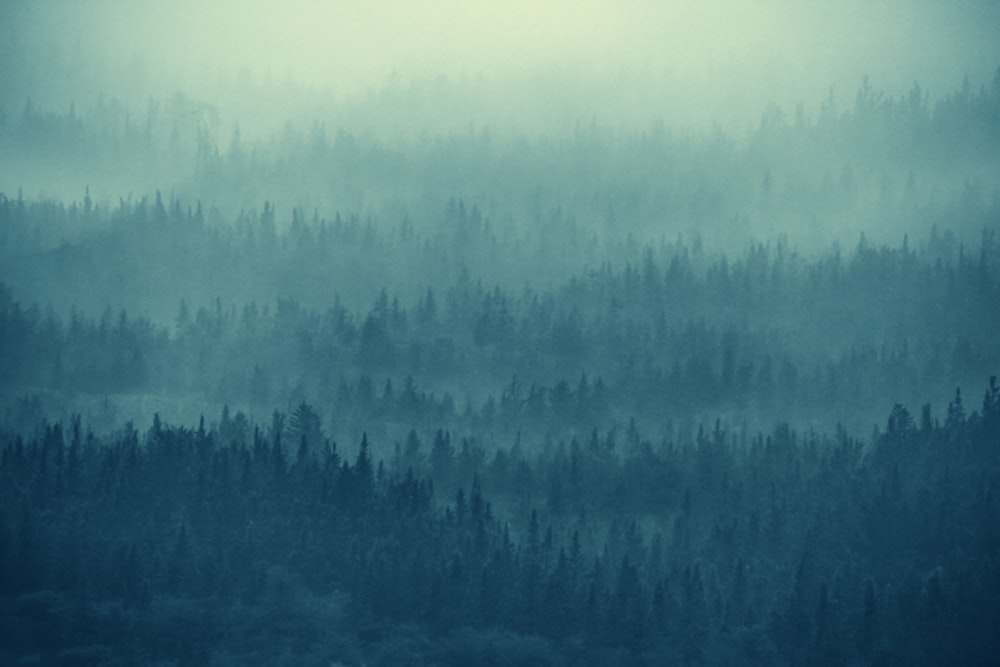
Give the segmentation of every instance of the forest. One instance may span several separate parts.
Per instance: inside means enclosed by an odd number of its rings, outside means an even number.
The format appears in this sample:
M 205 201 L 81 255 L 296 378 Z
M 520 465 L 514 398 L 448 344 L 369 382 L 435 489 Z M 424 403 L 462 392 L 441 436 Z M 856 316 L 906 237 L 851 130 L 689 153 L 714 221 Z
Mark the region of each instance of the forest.
M 968 76 L 932 93 L 918 82 L 894 95 L 860 74 L 849 97 L 839 90 L 788 109 L 769 102 L 745 128 L 643 116 L 644 107 L 587 106 L 571 91 L 599 85 L 568 74 L 503 84 L 487 77 L 394 78 L 363 95 L 335 97 L 289 80 L 225 79 L 216 99 L 167 88 L 141 102 L 109 88 L 62 105 L 25 82 L 57 55 L 0 77 L 0 534 L 0 664 L 97 665 L 845 665 L 995 665 L 1000 658 L 1000 97 L 1000 67 L 982 82 Z M 631 85 L 660 85 L 647 72 L 602 81 L 600 91 L 636 100 Z

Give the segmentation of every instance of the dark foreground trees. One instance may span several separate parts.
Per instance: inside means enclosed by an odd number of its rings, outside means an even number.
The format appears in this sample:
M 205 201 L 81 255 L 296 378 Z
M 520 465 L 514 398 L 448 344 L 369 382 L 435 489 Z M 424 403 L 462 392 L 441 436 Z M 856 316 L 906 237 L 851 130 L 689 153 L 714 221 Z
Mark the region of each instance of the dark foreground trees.
M 268 429 L 235 427 L 227 413 L 218 428 L 154 425 L 142 434 L 130 426 L 105 439 L 88 434 L 79 422 L 49 425 L 31 435 L 4 433 L 0 463 L 0 661 L 34 660 L 46 664 L 437 664 L 996 664 L 1000 620 L 1000 389 L 993 379 L 978 410 L 952 400 L 944 425 L 895 406 L 884 430 L 863 444 L 841 431 L 828 437 L 780 426 L 766 436 L 728 435 L 719 425 L 686 442 L 653 442 L 637 431 L 601 434 L 529 457 L 516 445 L 478 456 L 442 431 L 425 466 L 418 433 L 393 463 L 373 460 L 366 440 L 349 456 L 312 426 L 311 407 L 300 404 L 288 430 L 279 414 Z M 444 474 L 461 486 L 453 498 L 433 490 L 451 486 Z

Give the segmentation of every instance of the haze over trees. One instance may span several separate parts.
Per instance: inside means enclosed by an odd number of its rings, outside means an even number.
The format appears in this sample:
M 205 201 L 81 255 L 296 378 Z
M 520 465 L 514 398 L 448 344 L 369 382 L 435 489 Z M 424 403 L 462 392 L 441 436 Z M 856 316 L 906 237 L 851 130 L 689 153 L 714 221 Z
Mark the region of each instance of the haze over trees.
M 520 14 L 476 4 L 386 5 L 384 16 L 350 4 L 324 14 L 303 2 L 285 9 L 150 4 L 146 15 L 103 1 L 81 8 L 9 2 L 0 12 L 0 199 L 0 664 L 794 665 L 995 664 L 1000 654 L 1000 384 L 1000 66 L 994 8 L 970 2 L 954 13 L 913 3 L 891 53 L 881 50 L 895 6 L 807 9 L 765 2 L 757 13 L 721 1 L 687 13 L 636 2 L 628 15 L 610 5 L 519 7 Z M 73 41 L 63 23 L 88 29 Z

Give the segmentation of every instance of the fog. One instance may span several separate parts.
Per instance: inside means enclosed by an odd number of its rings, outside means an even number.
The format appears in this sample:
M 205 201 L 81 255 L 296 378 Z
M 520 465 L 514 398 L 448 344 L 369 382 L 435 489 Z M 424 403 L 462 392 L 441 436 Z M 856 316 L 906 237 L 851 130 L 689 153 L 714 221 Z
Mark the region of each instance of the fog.
M 593 109 L 647 122 L 656 118 L 702 125 L 713 122 L 741 130 L 755 123 L 768 102 L 790 109 L 803 102 L 811 112 L 830 89 L 848 103 L 866 74 L 889 96 L 906 93 L 916 80 L 933 96 L 945 94 L 964 77 L 988 83 L 1000 57 L 1000 9 L 992 2 L 737 2 L 417 2 L 210 2 L 4 2 L 3 107 L 16 112 L 27 97 L 52 108 L 90 103 L 97 93 L 124 97 L 130 104 L 169 96 L 178 90 L 216 104 L 217 92 L 231 90 L 233 79 L 250 84 L 292 84 L 339 100 L 354 99 L 395 83 L 438 79 L 485 81 L 491 86 L 542 80 L 533 92 L 558 109 L 560 93 L 568 93 L 573 106 L 560 121 L 591 117 Z M 604 88 L 624 76 L 634 88 L 617 105 L 604 99 Z M 281 102 L 257 98 L 232 101 L 244 115 Z M 521 89 L 521 97 L 495 101 L 514 114 L 530 93 Z M 583 81 L 588 90 L 559 90 L 562 77 Z
M 4 2 L 0 24 L 0 113 L 7 136 L 0 160 L 0 188 L 79 201 L 88 188 L 96 202 L 171 193 L 232 215 L 272 199 L 287 213 L 291 208 L 377 212 L 391 199 L 409 206 L 414 192 L 427 190 L 428 182 L 362 183 L 349 192 L 330 193 L 328 183 L 297 178 L 263 193 L 243 179 L 239 188 L 207 186 L 203 168 L 211 154 L 280 163 L 295 146 L 350 137 L 361 153 L 375 153 L 399 167 L 437 142 L 478 136 L 496 140 L 479 164 L 488 165 L 502 152 L 548 151 L 546 142 L 577 142 L 582 131 L 608 133 L 616 143 L 649 135 L 748 146 L 766 123 L 813 124 L 854 112 L 863 89 L 872 107 L 906 100 L 931 112 L 950 96 L 993 90 L 1000 53 L 1000 10 L 991 2 L 725 3 L 596 2 L 496 3 L 315 2 L 269 3 L 213 2 L 41 2 Z M 991 165 L 964 165 L 935 174 L 935 198 L 957 198 L 968 183 L 989 199 L 997 182 Z M 833 172 L 816 178 L 832 178 L 865 162 L 840 145 L 812 157 Z M 904 155 L 891 167 L 880 155 L 880 169 L 863 178 L 898 184 L 920 174 Z M 429 193 L 430 197 L 476 196 L 481 206 L 511 193 L 476 191 L 461 175 L 450 191 Z M 859 229 L 830 224 L 817 240 L 853 242 Z M 724 160 L 753 159 L 763 172 L 777 169 L 759 156 L 733 154 Z M 661 233 L 692 232 L 691 225 L 661 229 Z M 757 239 L 781 226 L 772 218 Z M 553 197 L 541 209 L 571 204 Z M 802 242 L 809 239 L 792 227 L 783 229 Z M 54 145 L 72 141 L 76 156 Z M 722 213 L 730 217 L 747 213 L 736 206 Z M 570 214 L 586 217 L 590 212 L 572 205 Z M 648 171 L 633 184 L 661 177 Z M 621 169 L 604 179 L 623 179 Z M 33 120 L 33 131 L 19 124 Z
M 997 665 L 1000 489 L 1000 6 L 993 2 L 305 2 L 21 2 L 0 0 L 0 664 L 323 665 Z

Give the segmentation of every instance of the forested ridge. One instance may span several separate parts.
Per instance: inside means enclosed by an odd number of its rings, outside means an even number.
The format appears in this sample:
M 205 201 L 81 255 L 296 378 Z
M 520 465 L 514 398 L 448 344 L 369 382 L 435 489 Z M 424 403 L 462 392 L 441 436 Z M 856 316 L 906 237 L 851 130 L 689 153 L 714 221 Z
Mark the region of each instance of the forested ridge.
M 253 427 L 225 413 L 215 427 L 169 427 L 156 416 L 151 427 L 138 431 L 131 425 L 104 439 L 83 430 L 79 420 L 47 425 L 37 438 L 2 435 L 2 638 L 8 657 L 28 652 L 60 665 L 135 662 L 322 664 L 329 660 L 449 664 L 617 664 L 667 661 L 700 664 L 941 664 L 991 664 L 997 652 L 998 512 L 1000 389 L 992 378 L 979 411 L 967 412 L 960 393 L 949 403 L 945 423 L 931 418 L 929 405 L 917 421 L 901 404 L 893 407 L 886 425 L 866 443 L 845 434 L 800 433 L 784 424 L 767 434 L 734 437 L 718 427 L 691 440 L 653 442 L 635 429 L 598 433 L 530 453 L 516 443 L 492 451 L 439 430 L 431 437 L 412 431 L 394 459 L 374 461 L 366 437 L 352 460 L 323 435 L 312 407 L 302 403 L 288 420 L 277 412 L 269 428 Z M 458 485 L 453 497 L 436 491 Z
M 633 247 L 634 263 L 589 265 L 546 290 L 515 281 L 487 283 L 449 255 L 454 248 L 492 245 L 495 254 L 516 258 L 516 242 L 499 242 L 475 209 L 453 200 L 445 213 L 453 235 L 424 242 L 362 225 L 357 219 L 305 222 L 298 217 L 280 234 L 268 219 L 237 222 L 235 228 L 212 227 L 177 202 L 120 206 L 114 215 L 113 229 L 92 242 L 59 250 L 56 261 L 87 276 L 87 290 L 104 281 L 106 292 L 177 290 L 179 280 L 205 280 L 222 294 L 262 287 L 327 305 L 309 306 L 290 295 L 266 301 L 174 302 L 173 322 L 156 322 L 107 305 L 99 317 L 72 308 L 67 319 L 49 306 L 19 303 L 7 288 L 0 295 L 0 309 L 10 365 L 1 383 L 10 391 L 63 391 L 71 394 L 132 393 L 193 396 L 206 405 L 236 404 L 260 411 L 308 398 L 354 423 L 354 438 L 372 416 L 408 424 L 459 419 L 510 430 L 523 425 L 588 428 L 626 419 L 683 414 L 709 421 L 722 414 L 754 419 L 758 427 L 795 416 L 828 426 L 853 417 L 862 428 L 878 420 L 894 400 L 918 403 L 947 392 L 947 385 L 972 386 L 1000 357 L 995 331 L 1000 300 L 1000 246 L 990 228 L 968 249 L 948 233 L 879 248 L 862 238 L 854 248 L 802 256 L 782 240 L 754 245 L 733 259 L 678 240 Z M 411 300 L 375 287 L 378 274 L 412 270 L 422 281 Z M 11 229 L 24 228 L 46 207 L 7 200 L 0 208 Z M 340 292 L 373 293 L 374 300 L 356 309 L 344 304 Z
M 916 82 L 906 95 L 887 96 L 865 77 L 859 88 L 804 101 L 792 109 L 769 104 L 745 133 L 669 126 L 654 118 L 641 122 L 621 122 L 613 115 L 578 115 L 571 122 L 519 123 L 516 117 L 488 122 L 453 118 L 467 104 L 483 103 L 484 88 L 465 81 L 388 86 L 352 108 L 318 100 L 299 90 L 254 90 L 253 98 L 284 94 L 288 114 L 275 130 L 241 131 L 239 116 L 182 93 L 153 98 L 137 110 L 111 95 L 60 109 L 40 109 L 29 100 L 0 109 L 0 164 L 8 174 L 5 196 L 49 194 L 59 205 L 85 213 L 84 190 L 89 186 L 98 207 L 149 197 L 157 188 L 191 205 L 200 200 L 228 220 L 255 208 L 265 220 L 264 201 L 280 204 L 279 227 L 291 220 L 294 213 L 333 217 L 335 210 L 397 228 L 406 217 L 419 233 L 438 233 L 441 210 L 451 197 L 477 205 L 497 233 L 514 229 L 538 243 L 561 243 L 575 238 L 565 225 L 542 224 L 560 210 L 582 246 L 597 238 L 603 260 L 617 256 L 614 242 L 697 235 L 726 252 L 785 233 L 796 246 L 824 246 L 865 232 L 879 243 L 898 242 L 904 231 L 925 235 L 934 223 L 977 235 L 995 203 L 995 146 L 1000 137 L 1000 70 L 989 80 L 929 93 Z M 40 240 L 58 242 L 78 235 L 79 225 L 40 233 Z M 446 127 L 422 126 L 421 109 Z M 548 258 L 559 265 L 578 258 L 572 253 Z
M 554 126 L 393 127 L 393 113 L 431 114 L 428 98 L 457 104 L 479 84 L 393 85 L 331 115 L 343 126 L 292 119 L 271 135 L 226 128 L 214 106 L 176 93 L 135 112 L 113 97 L 61 111 L 25 105 L 0 117 L 0 663 L 71 665 L 476 665 L 991 665 L 1000 657 L 1000 385 L 1000 268 L 998 166 L 1000 75 L 932 99 L 916 84 L 905 97 L 885 97 L 864 79 L 851 105 L 839 106 L 832 92 L 815 113 L 769 106 L 746 136 L 590 119 Z M 288 100 L 314 99 L 289 87 Z

